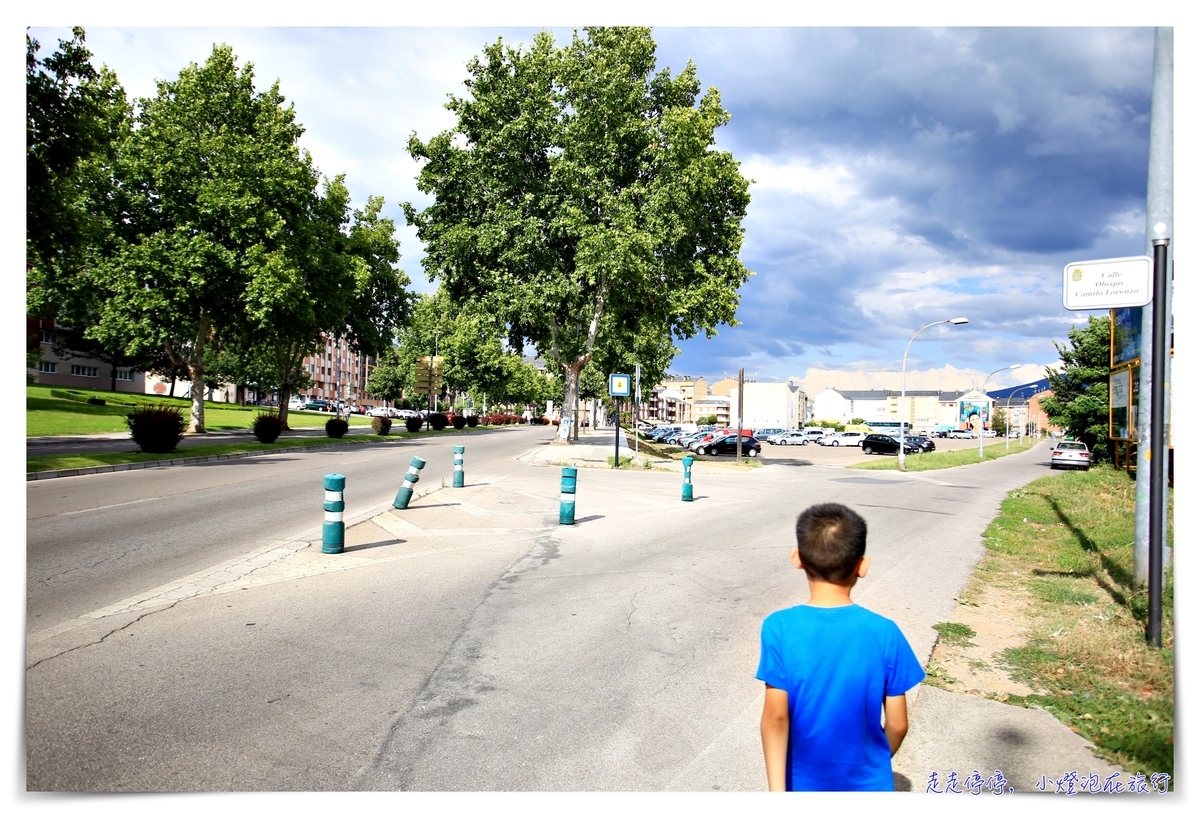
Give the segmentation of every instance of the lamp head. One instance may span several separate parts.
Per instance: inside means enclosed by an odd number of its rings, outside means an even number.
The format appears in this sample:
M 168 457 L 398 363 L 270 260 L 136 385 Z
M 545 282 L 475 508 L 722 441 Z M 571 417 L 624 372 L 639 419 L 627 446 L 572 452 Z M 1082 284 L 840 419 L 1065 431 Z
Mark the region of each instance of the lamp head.
M 965 317 L 960 317 L 956 318 L 950 319 L 946 322 L 956 325 L 961 325 L 969 323 L 968 319 Z

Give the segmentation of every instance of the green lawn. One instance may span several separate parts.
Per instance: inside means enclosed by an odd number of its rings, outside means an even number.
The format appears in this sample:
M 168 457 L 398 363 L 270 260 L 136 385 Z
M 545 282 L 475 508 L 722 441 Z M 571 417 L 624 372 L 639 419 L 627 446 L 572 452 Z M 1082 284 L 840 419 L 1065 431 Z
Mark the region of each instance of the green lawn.
M 1019 589 L 1032 623 L 1024 645 L 1006 650 L 1001 658 L 1014 677 L 1027 683 L 1036 693 L 1007 701 L 1044 709 L 1096 744 L 1102 754 L 1132 771 L 1174 774 L 1174 684 L 1173 573 L 1168 570 L 1163 595 L 1162 650 L 1147 645 L 1144 634 L 1148 615 L 1147 591 L 1132 578 L 1135 481 L 1123 472 L 1100 466 L 1091 470 L 1044 477 L 1010 493 L 983 538 L 988 553 L 976 569 L 964 598 L 971 599 L 984 585 Z M 1168 517 L 1168 542 L 1173 541 L 1172 512 Z
M 941 469 L 981 462 L 1028 450 L 1039 445 L 1047 445 L 1046 441 L 1025 438 L 1026 443 L 1023 447 L 1017 439 L 1010 440 L 1007 452 L 1004 441 L 988 444 L 983 448 L 984 458 L 980 460 L 978 448 L 906 455 L 906 471 L 920 471 Z M 882 455 L 870 460 L 850 465 L 848 468 L 875 470 L 898 470 L 898 458 L 893 455 Z
M 188 417 L 190 413 L 190 401 L 186 399 L 87 389 L 36 385 L 27 387 L 27 436 L 32 437 L 126 432 L 125 416 L 134 407 L 148 403 L 178 405 Z M 223 403 L 205 402 L 205 424 L 207 429 L 215 431 L 249 429 L 255 417 L 264 407 L 245 407 Z M 293 428 L 321 428 L 332 415 L 318 412 L 288 411 L 288 423 Z M 371 419 L 361 416 L 351 416 L 351 426 L 369 426 Z M 100 406 L 85 403 L 88 396 L 106 400 L 106 405 Z M 79 396 L 83 400 L 71 400 L 61 395 Z

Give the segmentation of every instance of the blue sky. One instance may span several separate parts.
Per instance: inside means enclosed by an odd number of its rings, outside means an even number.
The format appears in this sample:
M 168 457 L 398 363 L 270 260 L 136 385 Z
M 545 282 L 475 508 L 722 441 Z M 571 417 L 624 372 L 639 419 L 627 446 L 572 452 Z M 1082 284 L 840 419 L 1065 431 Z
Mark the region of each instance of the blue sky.
M 909 388 L 969 388 L 993 370 L 1016 362 L 1030 366 L 990 379 L 988 389 L 1038 378 L 1058 358 L 1053 343 L 1085 315 L 1061 307 L 1061 270 L 1071 260 L 1142 254 L 1153 39 L 1151 28 L 991 28 L 683 27 L 655 26 L 659 65 L 677 71 L 691 58 L 704 87 L 716 86 L 732 119 L 717 135 L 753 181 L 742 260 L 756 275 L 743 287 L 738 326 L 683 342 L 673 371 L 716 379 L 741 367 L 758 379 L 803 377 L 811 394 L 828 385 L 899 388 L 900 359 L 909 336 L 923 324 L 964 314 L 967 327 L 935 327 L 922 335 L 909 354 Z M 426 139 L 453 122 L 442 106 L 448 93 L 461 93 L 466 61 L 496 37 L 527 44 L 539 27 L 122 27 L 87 24 L 87 40 L 97 63 L 110 65 L 132 97 L 151 95 L 155 79 L 173 78 L 188 61 L 203 62 L 216 42 L 229 43 L 240 61 L 253 62 L 260 89 L 277 79 L 307 130 L 302 140 L 324 174 L 344 173 L 357 204 L 371 194 L 384 195 L 402 241 L 402 265 L 419 289 L 431 289 L 420 268 L 421 247 L 397 205 L 429 203 L 414 187 L 415 164 L 403 149 L 410 132 Z M 66 28 L 33 27 L 30 32 L 50 51 Z M 571 28 L 552 28 L 563 43 Z

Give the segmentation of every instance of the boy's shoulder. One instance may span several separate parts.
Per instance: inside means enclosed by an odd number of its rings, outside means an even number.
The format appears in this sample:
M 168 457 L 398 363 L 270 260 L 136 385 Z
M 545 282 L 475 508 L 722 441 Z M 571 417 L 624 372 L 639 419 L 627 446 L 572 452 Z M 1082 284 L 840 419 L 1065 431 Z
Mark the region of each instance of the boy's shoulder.
M 898 630 L 896 623 L 891 619 L 856 604 L 834 607 L 819 607 L 802 604 L 776 611 L 766 617 L 763 624 L 764 633 L 779 628 L 790 629 L 798 626 L 817 627 L 854 628 L 873 630 Z

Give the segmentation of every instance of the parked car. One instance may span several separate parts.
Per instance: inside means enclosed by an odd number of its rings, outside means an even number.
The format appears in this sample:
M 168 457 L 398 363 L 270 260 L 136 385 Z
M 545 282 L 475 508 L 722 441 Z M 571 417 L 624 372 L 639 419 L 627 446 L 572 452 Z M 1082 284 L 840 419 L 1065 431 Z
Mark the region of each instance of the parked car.
M 996 436 L 995 430 L 989 429 L 985 429 L 982 433 L 983 437 L 991 438 Z
M 757 428 L 753 430 L 752 435 L 759 440 L 766 440 L 775 435 L 783 433 L 788 430 L 781 428 Z
M 1050 465 L 1052 469 L 1067 468 L 1081 468 L 1088 471 L 1090 465 L 1090 452 L 1086 444 L 1081 441 L 1067 441 L 1054 441 L 1051 456 L 1051 461 Z
M 738 437 L 735 433 L 719 437 L 705 444 L 699 453 L 709 455 L 736 454 Z M 743 434 L 741 439 L 742 455 L 751 458 L 760 456 L 762 446 L 756 438 L 748 434 Z
M 289 398 L 288 405 L 288 410 L 301 410 L 305 408 L 307 401 L 304 397 L 294 395 Z
M 866 433 L 858 432 L 844 432 L 823 437 L 817 441 L 820 445 L 837 447 L 846 446 L 859 446 L 864 438 L 866 437 Z
M 947 431 L 946 437 L 953 439 L 974 439 L 976 436 L 971 430 L 961 429 Z
M 391 417 L 389 408 L 380 406 L 382 407 L 374 407 L 369 410 L 368 415 L 371 417 Z
M 330 411 L 330 402 L 323 399 L 308 399 L 304 407 L 306 410 L 325 411 Z
M 801 430 L 809 441 L 818 441 L 824 437 L 836 433 L 832 428 L 822 427 L 811 427 Z
M 888 435 L 871 433 L 865 436 L 860 444 L 864 454 L 897 454 L 900 447 L 899 438 Z M 911 442 L 906 436 L 904 450 L 906 454 L 916 454 L 921 452 L 921 446 L 915 442 Z
M 810 438 L 799 430 L 792 430 L 776 435 L 767 441 L 773 445 L 807 445 Z
M 935 451 L 935 445 L 933 441 L 926 437 L 919 435 L 913 436 L 905 435 L 906 454 L 908 450 L 907 447 L 910 443 L 918 446 L 923 453 Z M 894 435 L 893 437 L 899 442 L 899 435 Z

